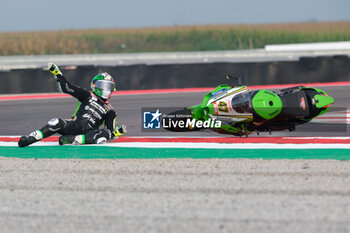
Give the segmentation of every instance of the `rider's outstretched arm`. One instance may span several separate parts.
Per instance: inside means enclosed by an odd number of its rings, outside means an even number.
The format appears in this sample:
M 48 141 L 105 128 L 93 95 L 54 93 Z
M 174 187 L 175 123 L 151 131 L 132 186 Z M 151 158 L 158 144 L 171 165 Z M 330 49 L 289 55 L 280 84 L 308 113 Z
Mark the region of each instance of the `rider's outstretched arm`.
M 62 73 L 59 69 L 58 66 L 52 63 L 48 63 L 48 69 L 54 76 L 58 85 L 58 90 L 63 93 L 69 94 L 76 98 L 80 101 L 82 102 L 87 100 L 90 96 L 90 92 L 89 91 L 85 89 L 72 84 L 66 80 Z

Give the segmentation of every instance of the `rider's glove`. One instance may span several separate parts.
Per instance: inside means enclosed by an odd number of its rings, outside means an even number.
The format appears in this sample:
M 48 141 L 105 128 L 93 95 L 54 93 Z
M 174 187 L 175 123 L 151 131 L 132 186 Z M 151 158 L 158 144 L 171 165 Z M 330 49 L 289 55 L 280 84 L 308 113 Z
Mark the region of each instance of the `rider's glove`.
M 127 130 L 125 125 L 120 125 L 122 126 L 117 126 L 113 133 L 116 138 L 117 136 L 117 138 L 127 133 Z
M 60 75 L 62 76 L 62 73 L 58 67 L 58 66 L 53 63 L 48 63 L 48 67 L 47 68 L 55 77 L 57 80 L 57 76 Z

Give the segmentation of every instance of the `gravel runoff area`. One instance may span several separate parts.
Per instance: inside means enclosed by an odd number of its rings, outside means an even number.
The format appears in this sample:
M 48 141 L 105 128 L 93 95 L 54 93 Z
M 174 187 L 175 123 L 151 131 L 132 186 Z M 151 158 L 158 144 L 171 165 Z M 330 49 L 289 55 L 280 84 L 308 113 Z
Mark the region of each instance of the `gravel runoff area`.
M 0 157 L 0 233 L 12 232 L 155 232 L 316 232 L 350 232 L 350 161 L 316 160 L 259 160 L 237 159 L 192 159 L 106 160 L 20 159 Z

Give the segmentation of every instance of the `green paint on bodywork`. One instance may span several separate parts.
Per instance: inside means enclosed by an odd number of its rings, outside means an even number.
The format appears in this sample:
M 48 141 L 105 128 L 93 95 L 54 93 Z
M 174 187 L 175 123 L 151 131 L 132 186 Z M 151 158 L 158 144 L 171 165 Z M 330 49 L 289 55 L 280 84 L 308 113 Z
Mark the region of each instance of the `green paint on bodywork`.
M 201 105 L 196 105 L 191 107 L 191 114 L 193 119 L 200 120 L 207 120 L 209 117 L 204 113 L 204 109 L 206 109 L 206 107 Z
M 318 108 L 322 108 L 329 105 L 334 103 L 334 98 L 330 97 L 331 96 L 321 95 L 318 94 L 314 96 L 315 102 L 316 107 Z
M 212 91 L 206 94 L 203 99 L 202 104 L 196 105 L 191 107 L 192 118 L 198 120 L 208 120 L 209 118 L 208 113 L 210 114 L 214 114 L 212 104 L 210 108 L 207 105 L 208 101 L 213 97 L 211 96 L 217 92 L 219 92 L 221 93 L 227 90 L 231 89 L 231 87 L 230 86 L 225 84 L 221 84 Z
M 224 91 L 231 89 L 233 87 L 228 86 L 230 85 L 225 84 L 221 84 L 212 91 L 205 95 L 203 99 L 202 104 L 204 106 L 206 106 L 208 102 L 212 97 L 211 96 L 217 92 L 223 90 L 224 88 Z
M 212 149 L 182 148 L 134 148 L 118 147 L 96 146 L 34 146 L 25 148 L 1 146 L 0 149 L 0 156 L 6 157 L 29 158 L 46 158 L 69 159 L 148 159 L 171 158 L 176 158 L 180 159 L 185 158 L 201 159 L 212 158 L 238 158 L 261 159 L 325 159 L 346 160 L 350 160 L 350 149 Z
M 325 106 L 333 104 L 335 102 L 334 98 L 330 97 L 326 92 L 320 89 L 308 87 L 303 87 L 300 89 L 305 90 L 314 90 L 322 94 L 328 96 L 326 97 L 332 98 L 325 101 L 333 102 L 328 104 L 327 104 L 323 106 L 322 105 L 322 104 L 317 105 L 317 103 L 316 102 L 316 107 L 320 108 L 321 109 L 320 113 L 312 118 L 307 119 L 305 120 L 309 121 L 315 118 L 328 112 L 329 111 L 329 107 L 325 108 L 322 108 Z M 315 97 L 317 96 L 316 94 Z M 320 107 L 321 105 L 322 107 Z
M 252 100 L 252 103 L 254 111 L 263 118 L 268 120 L 273 118 L 277 116 L 281 111 L 283 106 L 282 102 L 279 96 L 276 94 L 270 91 L 266 90 L 259 90 L 255 95 Z

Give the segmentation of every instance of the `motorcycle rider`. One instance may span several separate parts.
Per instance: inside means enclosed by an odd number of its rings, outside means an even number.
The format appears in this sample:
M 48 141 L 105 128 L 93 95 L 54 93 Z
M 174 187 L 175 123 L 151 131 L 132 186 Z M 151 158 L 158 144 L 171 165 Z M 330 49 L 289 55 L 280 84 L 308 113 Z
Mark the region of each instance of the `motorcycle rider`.
M 66 80 L 59 68 L 53 63 L 48 63 L 48 69 L 54 76 L 60 92 L 69 94 L 79 100 L 77 108 L 71 119 L 65 119 L 55 118 L 50 120 L 47 125 L 46 125 L 39 130 L 34 131 L 28 135 L 22 136 L 18 142 L 19 147 L 24 147 L 57 133 L 62 134 L 59 138 L 59 145 L 70 144 L 78 145 L 85 144 L 100 144 L 112 139 L 117 138 L 127 132 L 125 125 L 116 127 L 117 115 L 115 111 L 108 101 L 115 90 L 115 84 L 112 76 L 107 73 L 101 73 L 92 78 L 90 89 L 91 87 L 91 92 L 87 90 L 72 84 Z M 106 126 L 103 128 L 99 129 L 102 124 Z

